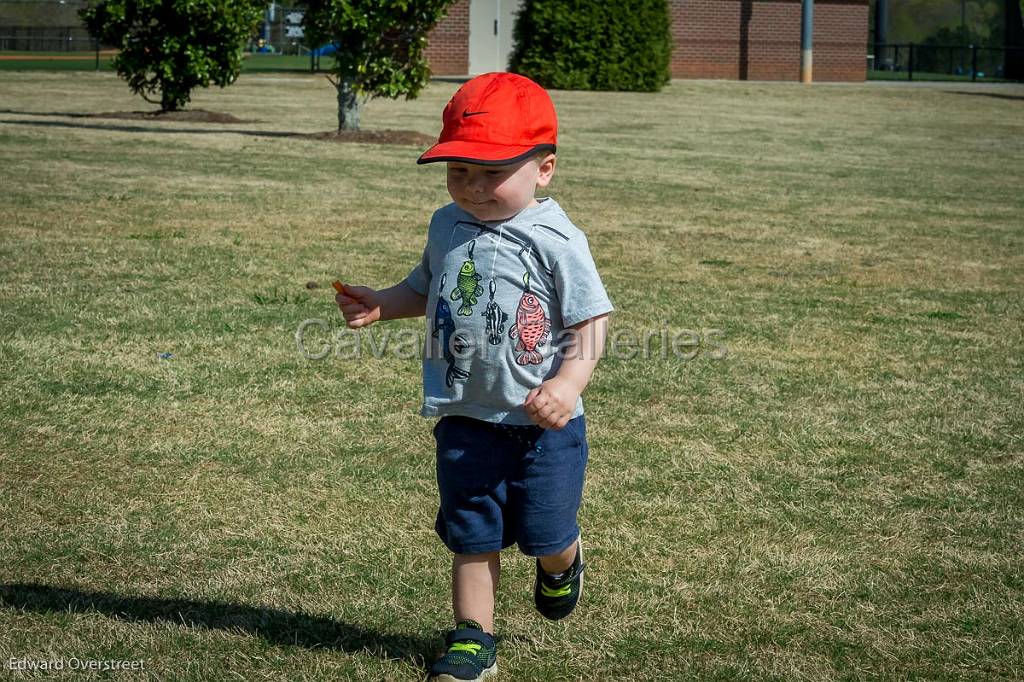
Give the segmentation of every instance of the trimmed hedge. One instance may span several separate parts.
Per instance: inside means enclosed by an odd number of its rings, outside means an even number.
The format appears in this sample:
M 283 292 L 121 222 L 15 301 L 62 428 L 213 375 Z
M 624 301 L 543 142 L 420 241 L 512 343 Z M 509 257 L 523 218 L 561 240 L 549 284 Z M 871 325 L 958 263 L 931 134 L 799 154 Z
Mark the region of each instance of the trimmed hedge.
M 666 0 L 623 0 L 615 2 L 596 0 L 525 0 L 517 19 L 514 31 L 515 47 L 510 60 L 510 70 L 530 78 L 549 89 L 656 91 L 669 81 L 669 64 L 671 49 L 669 12 Z

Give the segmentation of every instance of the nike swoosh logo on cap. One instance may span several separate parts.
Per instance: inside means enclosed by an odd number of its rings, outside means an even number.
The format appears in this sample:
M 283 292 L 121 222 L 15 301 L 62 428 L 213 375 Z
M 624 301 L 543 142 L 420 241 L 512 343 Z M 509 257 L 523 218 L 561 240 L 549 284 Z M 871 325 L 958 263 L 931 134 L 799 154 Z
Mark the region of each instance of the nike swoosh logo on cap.
M 465 118 L 490 113 L 486 111 L 475 111 L 477 112 L 464 111 L 462 115 L 464 119 Z

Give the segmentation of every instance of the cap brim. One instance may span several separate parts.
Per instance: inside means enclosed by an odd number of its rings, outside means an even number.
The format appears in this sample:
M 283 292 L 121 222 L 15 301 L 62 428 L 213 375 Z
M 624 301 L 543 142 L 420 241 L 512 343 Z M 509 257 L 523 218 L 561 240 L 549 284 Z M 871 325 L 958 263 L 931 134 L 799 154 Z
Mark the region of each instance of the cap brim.
M 553 153 L 556 148 L 554 144 L 522 145 L 495 145 L 464 141 L 455 140 L 435 145 L 422 154 L 416 162 L 422 164 L 437 162 L 461 162 L 482 165 L 504 165 L 516 163 L 542 151 Z

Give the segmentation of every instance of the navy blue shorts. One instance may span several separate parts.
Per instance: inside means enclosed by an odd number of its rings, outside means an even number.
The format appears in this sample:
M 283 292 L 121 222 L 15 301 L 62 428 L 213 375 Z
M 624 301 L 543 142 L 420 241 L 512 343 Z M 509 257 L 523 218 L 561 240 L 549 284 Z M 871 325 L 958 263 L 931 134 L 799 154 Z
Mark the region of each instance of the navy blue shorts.
M 434 529 L 444 543 L 455 554 L 474 554 L 492 552 L 517 544 L 522 552 L 530 556 L 544 556 L 560 552 L 576 540 L 580 532 L 576 516 L 582 497 L 588 452 L 584 415 L 571 419 L 562 430 L 545 429 L 532 425 L 517 426 L 498 424 L 461 416 L 445 416 L 433 427 L 437 446 L 437 477 L 441 501 Z

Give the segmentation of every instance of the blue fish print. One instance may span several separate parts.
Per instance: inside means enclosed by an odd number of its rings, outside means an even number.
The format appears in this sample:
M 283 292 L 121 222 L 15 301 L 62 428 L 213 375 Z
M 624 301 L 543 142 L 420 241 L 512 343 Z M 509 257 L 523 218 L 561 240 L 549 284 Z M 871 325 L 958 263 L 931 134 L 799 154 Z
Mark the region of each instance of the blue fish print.
M 456 358 L 454 351 L 461 354 L 469 347 L 469 343 L 460 335 L 455 334 L 455 325 L 449 304 L 443 296 L 439 296 L 436 306 L 432 336 L 438 338 L 439 331 L 443 354 L 448 366 L 446 374 L 446 385 L 451 388 L 456 380 L 463 381 L 469 377 L 471 373 L 456 366 Z

